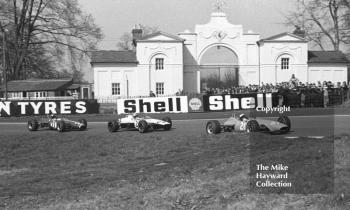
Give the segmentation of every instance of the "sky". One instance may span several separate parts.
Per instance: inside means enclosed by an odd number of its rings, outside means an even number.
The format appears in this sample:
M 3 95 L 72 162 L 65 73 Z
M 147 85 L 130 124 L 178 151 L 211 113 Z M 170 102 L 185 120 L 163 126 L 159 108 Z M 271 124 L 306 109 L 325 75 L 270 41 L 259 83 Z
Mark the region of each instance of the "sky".
M 91 14 L 95 19 L 95 23 L 100 26 L 104 35 L 104 39 L 99 44 L 98 49 L 103 50 L 117 50 L 116 46 L 121 35 L 126 32 L 130 32 L 135 25 L 139 24 L 158 27 L 162 31 L 176 35 L 180 32 L 187 30 L 194 31 L 195 24 L 204 24 L 210 21 L 210 15 L 214 9 L 214 3 L 218 0 L 79 0 L 83 10 L 84 11 Z M 259 34 L 264 38 L 281 33 L 293 31 L 293 27 L 288 27 L 284 25 L 284 16 L 287 12 L 296 10 L 295 2 L 298 0 L 226 0 L 226 5 L 223 10 L 227 15 L 229 22 L 233 24 L 242 25 L 245 32 L 251 30 Z

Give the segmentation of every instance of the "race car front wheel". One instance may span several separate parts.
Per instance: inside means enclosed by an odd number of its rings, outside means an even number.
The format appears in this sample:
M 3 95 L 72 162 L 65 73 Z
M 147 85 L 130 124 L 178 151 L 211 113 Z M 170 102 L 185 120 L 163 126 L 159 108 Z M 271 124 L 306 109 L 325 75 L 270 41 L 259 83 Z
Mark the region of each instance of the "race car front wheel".
M 86 119 L 79 119 L 78 122 L 82 124 L 84 124 L 78 129 L 82 131 L 85 130 L 86 130 L 87 126 L 87 122 Z
M 279 122 L 286 125 L 288 128 L 286 131 L 288 132 L 289 131 L 291 127 L 291 123 L 290 119 L 286 116 L 281 116 L 276 120 Z
M 60 132 L 64 132 L 66 130 L 65 127 L 65 122 L 63 121 L 57 121 L 57 130 Z
M 164 126 L 164 130 L 170 130 L 172 127 L 172 122 L 170 117 L 164 117 L 162 120 L 169 123 L 169 124 Z
M 119 122 L 115 120 L 111 121 L 109 121 L 108 124 L 108 128 L 109 132 L 110 132 L 112 133 L 117 131 L 120 127 Z
M 138 122 L 138 128 L 140 133 L 144 133 L 147 132 L 148 129 L 148 125 L 146 121 L 144 120 L 142 120 Z
M 35 120 L 28 121 L 27 126 L 29 131 L 36 131 L 38 129 L 39 125 L 37 121 L 38 120 L 33 119 Z
M 246 127 L 246 131 L 247 133 L 259 131 L 259 125 L 257 121 L 255 120 L 250 120 L 249 122 L 248 120 Z
M 220 123 L 216 120 L 210 120 L 212 121 L 208 121 L 206 127 L 206 133 L 209 134 L 215 134 L 220 133 L 221 129 Z

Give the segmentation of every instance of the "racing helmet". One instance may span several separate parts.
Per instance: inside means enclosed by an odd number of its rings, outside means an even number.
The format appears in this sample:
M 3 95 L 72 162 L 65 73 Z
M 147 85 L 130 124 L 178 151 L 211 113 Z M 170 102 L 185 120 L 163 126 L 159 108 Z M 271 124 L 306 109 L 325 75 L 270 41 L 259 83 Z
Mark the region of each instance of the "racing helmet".
M 54 114 L 51 114 L 50 117 L 52 119 L 54 119 L 58 117 Z
M 248 119 L 248 117 L 244 114 L 240 114 L 239 117 L 240 120 L 243 121 L 243 119 Z

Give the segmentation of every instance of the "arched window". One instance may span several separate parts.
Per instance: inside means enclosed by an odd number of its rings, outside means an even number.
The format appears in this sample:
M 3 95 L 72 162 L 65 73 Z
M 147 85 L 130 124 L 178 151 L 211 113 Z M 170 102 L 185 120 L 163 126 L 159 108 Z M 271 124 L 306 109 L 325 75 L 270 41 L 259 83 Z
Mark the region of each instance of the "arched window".
M 293 59 L 293 57 L 289 54 L 283 54 L 279 56 L 276 62 L 276 64 L 278 67 L 278 69 L 283 70 L 285 71 L 290 70 L 292 69 Z
M 164 70 L 164 58 L 155 58 L 155 70 Z
M 290 59 L 291 58 L 286 57 L 282 57 L 281 60 L 281 69 L 284 70 L 288 70 L 289 69 Z
M 153 69 L 157 71 L 159 71 L 166 70 L 167 66 L 166 68 L 167 56 L 165 54 L 161 53 L 156 53 L 158 54 L 153 55 L 150 61 L 152 66 L 152 70 Z

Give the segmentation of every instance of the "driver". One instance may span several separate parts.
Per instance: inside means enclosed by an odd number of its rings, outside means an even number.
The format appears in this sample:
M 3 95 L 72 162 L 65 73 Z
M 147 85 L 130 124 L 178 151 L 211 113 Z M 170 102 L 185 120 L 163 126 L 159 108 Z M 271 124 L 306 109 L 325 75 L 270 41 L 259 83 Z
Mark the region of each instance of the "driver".
M 54 114 L 51 114 L 50 117 L 52 119 L 56 119 L 58 117 Z
M 240 122 L 241 120 L 240 129 L 241 131 L 245 131 L 246 129 L 247 123 L 249 119 L 248 118 L 245 114 L 241 114 L 239 117 Z
M 248 117 L 244 114 L 241 114 L 239 117 L 240 121 L 247 122 L 248 121 Z

